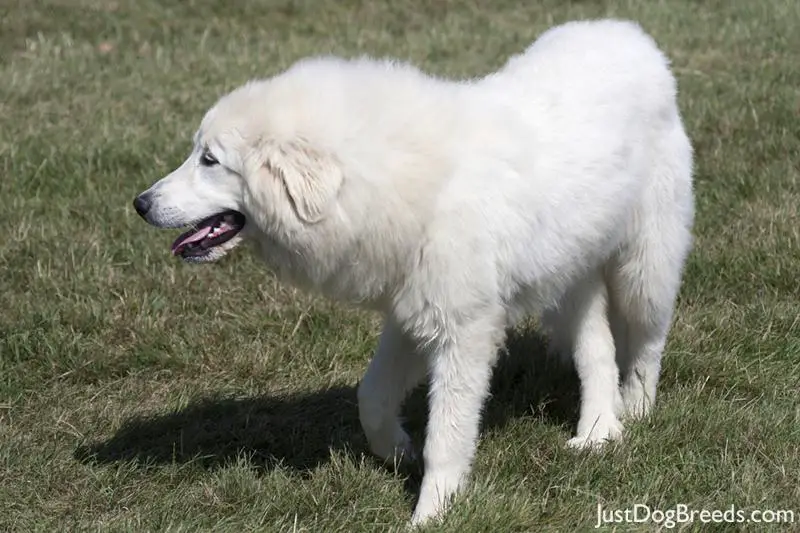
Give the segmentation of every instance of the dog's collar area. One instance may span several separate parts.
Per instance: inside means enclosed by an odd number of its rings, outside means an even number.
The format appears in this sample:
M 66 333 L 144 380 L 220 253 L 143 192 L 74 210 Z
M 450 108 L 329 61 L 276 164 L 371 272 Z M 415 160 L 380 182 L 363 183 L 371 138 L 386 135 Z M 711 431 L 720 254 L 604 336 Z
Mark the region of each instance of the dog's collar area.
M 238 211 L 230 210 L 213 215 L 193 225 L 192 229 L 180 235 L 173 243 L 171 249 L 173 255 L 179 255 L 184 258 L 197 258 L 208 254 L 211 249 L 228 241 L 242 230 L 246 221 L 245 216 Z

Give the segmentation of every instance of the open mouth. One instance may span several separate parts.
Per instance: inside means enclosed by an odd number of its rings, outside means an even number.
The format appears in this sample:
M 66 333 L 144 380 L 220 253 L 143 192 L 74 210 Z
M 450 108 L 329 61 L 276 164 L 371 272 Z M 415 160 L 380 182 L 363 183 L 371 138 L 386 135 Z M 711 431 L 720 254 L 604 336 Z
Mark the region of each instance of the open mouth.
M 238 211 L 230 210 L 209 217 L 193 225 L 192 229 L 180 235 L 174 242 L 171 249 L 173 255 L 180 256 L 184 258 L 198 258 L 208 255 L 212 249 L 223 244 L 231 239 L 242 230 L 246 222 L 245 216 Z

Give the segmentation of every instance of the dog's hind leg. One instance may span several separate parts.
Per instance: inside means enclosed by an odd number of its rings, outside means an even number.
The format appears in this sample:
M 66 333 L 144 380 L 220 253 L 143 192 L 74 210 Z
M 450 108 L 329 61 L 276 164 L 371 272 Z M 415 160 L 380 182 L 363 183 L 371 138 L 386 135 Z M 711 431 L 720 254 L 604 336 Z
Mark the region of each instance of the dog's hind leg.
M 416 349 L 415 345 L 395 323 L 391 317 L 386 319 L 377 350 L 358 388 L 358 401 L 360 421 L 373 453 L 386 460 L 397 461 L 403 460 L 410 461 L 415 459 L 414 453 L 410 438 L 403 428 L 400 419 L 400 411 L 407 394 L 421 382 L 426 374 L 426 360 Z
M 633 418 L 638 418 L 647 414 L 654 403 L 660 372 L 662 355 L 670 325 L 673 305 L 678 285 L 678 277 L 667 271 L 672 267 L 661 251 L 640 249 L 624 251 L 619 259 L 620 263 L 609 276 L 609 288 L 614 294 L 615 305 L 626 325 L 623 329 L 625 336 L 620 342 L 624 347 L 625 357 L 619 358 L 621 377 L 621 390 L 625 414 Z M 657 258 L 657 263 L 650 263 L 647 257 Z
M 687 247 L 683 244 L 670 246 L 667 239 L 655 239 L 649 242 L 637 241 L 621 252 L 618 265 L 609 277 L 609 285 L 614 294 L 614 301 L 625 322 L 625 357 L 621 361 L 621 391 L 626 415 L 637 419 L 647 414 L 654 403 L 660 373 L 662 356 L 671 323 L 675 299 L 679 288 L 681 266 Z
M 607 272 L 609 287 L 613 294 L 612 299 L 624 318 L 627 328 L 626 364 L 621 369 L 622 379 L 621 390 L 627 416 L 640 417 L 648 413 L 655 400 L 663 350 L 670 327 L 684 262 L 691 246 L 691 227 L 693 220 L 693 206 L 691 180 L 691 149 L 681 128 L 676 128 L 668 138 L 653 167 L 653 184 L 646 192 L 645 200 L 637 215 L 626 242 L 613 260 Z
M 569 291 L 564 299 L 562 313 L 562 326 L 573 341 L 573 357 L 581 388 L 581 406 L 576 436 L 568 441 L 567 446 L 575 448 L 594 447 L 621 437 L 622 425 L 617 415 L 621 401 L 619 397 L 619 373 L 615 356 L 615 344 L 608 320 L 608 295 L 605 281 L 600 272 L 592 272 Z

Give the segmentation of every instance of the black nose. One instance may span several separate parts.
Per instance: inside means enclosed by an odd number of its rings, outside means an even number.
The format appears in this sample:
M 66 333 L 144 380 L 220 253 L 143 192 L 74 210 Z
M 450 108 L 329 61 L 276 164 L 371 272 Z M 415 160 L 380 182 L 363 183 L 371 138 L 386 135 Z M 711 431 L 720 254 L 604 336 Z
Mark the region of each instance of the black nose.
M 136 197 L 133 203 L 134 207 L 136 211 L 140 216 L 145 217 L 151 207 L 151 197 L 149 193 L 143 193 Z

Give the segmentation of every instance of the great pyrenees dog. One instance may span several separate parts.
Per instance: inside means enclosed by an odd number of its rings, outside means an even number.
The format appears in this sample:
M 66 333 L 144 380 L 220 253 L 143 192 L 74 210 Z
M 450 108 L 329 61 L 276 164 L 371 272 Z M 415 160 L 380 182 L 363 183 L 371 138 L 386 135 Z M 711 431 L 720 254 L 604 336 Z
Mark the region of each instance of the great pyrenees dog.
M 416 457 L 399 415 L 407 393 L 427 377 L 429 381 L 429 419 L 423 453 L 424 477 L 411 523 L 419 524 L 443 511 L 468 478 L 478 438 L 481 412 L 505 330 L 527 315 L 539 314 L 551 337 L 551 349 L 572 359 L 581 383 L 579 422 L 568 447 L 591 448 L 622 436 L 622 420 L 647 414 L 655 399 L 661 360 L 689 247 L 693 222 L 692 151 L 676 104 L 676 84 L 665 57 L 651 38 L 631 21 L 577 21 L 551 29 L 498 71 L 479 79 L 458 81 L 435 78 L 410 65 L 386 60 L 319 57 L 303 60 L 270 79 L 252 81 L 221 98 L 203 117 L 187 161 L 134 199 L 136 212 L 159 228 L 190 228 L 172 244 L 172 253 L 190 263 L 216 262 L 247 238 L 258 244 L 265 261 L 281 280 L 335 299 L 379 311 L 386 317 L 378 347 L 358 389 L 359 417 L 373 453 L 388 460 Z

